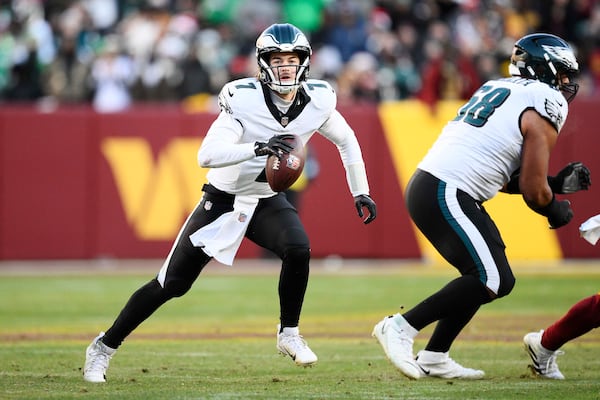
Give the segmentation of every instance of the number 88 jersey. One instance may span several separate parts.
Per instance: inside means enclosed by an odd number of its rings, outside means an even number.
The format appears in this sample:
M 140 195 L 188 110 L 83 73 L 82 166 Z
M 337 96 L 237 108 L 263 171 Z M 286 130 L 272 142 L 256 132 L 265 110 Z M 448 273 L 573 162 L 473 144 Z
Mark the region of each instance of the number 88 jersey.
M 568 114 L 568 103 L 559 91 L 544 83 L 534 80 L 514 77 L 487 81 L 458 112 L 456 117 L 445 126 L 438 138 L 417 168 L 428 172 L 440 179 L 466 192 L 478 201 L 485 201 L 493 197 L 509 179 L 513 172 L 520 166 L 523 138 L 520 128 L 521 115 L 527 110 L 534 109 L 554 126 L 558 134 L 563 126 Z

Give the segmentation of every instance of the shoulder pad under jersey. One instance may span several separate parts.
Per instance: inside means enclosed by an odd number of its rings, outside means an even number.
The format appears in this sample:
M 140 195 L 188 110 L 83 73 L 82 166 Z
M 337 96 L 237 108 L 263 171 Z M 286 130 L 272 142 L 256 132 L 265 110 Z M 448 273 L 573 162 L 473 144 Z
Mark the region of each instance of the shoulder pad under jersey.
M 311 98 L 311 102 L 317 109 L 330 109 L 331 111 L 336 108 L 337 100 L 337 96 L 332 86 L 327 81 L 314 79 L 309 79 L 301 84 L 306 93 Z
M 550 121 L 558 131 L 556 132 L 560 132 L 566 121 L 568 113 L 568 102 L 558 90 L 554 89 L 543 83 L 539 83 L 538 85 L 533 85 L 532 89 L 532 93 L 535 109 L 542 117 Z
M 242 111 L 245 109 L 251 109 L 256 105 L 257 99 L 262 99 L 262 90 L 260 82 L 255 78 L 245 78 L 232 81 L 225 84 L 218 96 L 218 103 L 221 110 L 231 114 Z

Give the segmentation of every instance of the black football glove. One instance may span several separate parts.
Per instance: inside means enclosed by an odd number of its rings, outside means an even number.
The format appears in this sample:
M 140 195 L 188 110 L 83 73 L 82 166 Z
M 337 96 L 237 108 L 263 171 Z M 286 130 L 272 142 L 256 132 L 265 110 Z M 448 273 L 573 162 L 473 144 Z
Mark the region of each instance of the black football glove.
M 369 213 L 369 215 L 363 220 L 364 224 L 368 224 L 375 219 L 377 214 L 375 202 L 367 195 L 363 194 L 354 197 L 355 204 L 358 214 L 358 216 L 362 218 L 364 215 L 362 207 L 366 207 Z
M 255 142 L 254 151 L 257 156 L 274 155 L 279 157 L 283 153 L 288 153 L 293 150 L 293 146 L 288 142 L 285 139 L 293 138 L 293 135 L 276 135 L 271 137 L 268 142 Z
M 568 200 L 564 200 L 560 201 L 555 201 L 556 204 L 554 212 L 548 215 L 548 221 L 551 229 L 555 229 L 563 226 L 569 223 L 573 217 L 574 214 L 572 209 Z
M 572 162 L 566 166 L 554 177 L 549 177 L 548 180 L 549 185 L 554 193 L 563 194 L 567 194 L 574 193 L 581 190 L 587 190 L 591 184 L 590 171 L 582 162 Z
M 573 211 L 568 200 L 564 200 L 558 201 L 553 197 L 552 201 L 547 205 L 542 208 L 538 209 L 533 209 L 538 213 L 547 217 L 549 224 L 551 229 L 555 229 L 563 226 L 569 223 L 573 217 Z

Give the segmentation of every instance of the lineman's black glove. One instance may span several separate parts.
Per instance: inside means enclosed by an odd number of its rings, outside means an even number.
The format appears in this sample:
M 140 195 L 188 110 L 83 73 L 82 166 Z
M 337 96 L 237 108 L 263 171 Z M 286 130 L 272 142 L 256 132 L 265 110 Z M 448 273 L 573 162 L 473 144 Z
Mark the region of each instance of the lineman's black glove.
M 377 212 L 376 209 L 376 204 L 368 195 L 362 194 L 354 197 L 355 204 L 359 217 L 363 217 L 364 215 L 362 207 L 366 207 L 369 214 L 364 220 L 364 224 L 368 224 L 373 221 L 376 217 Z
M 573 216 L 573 211 L 570 206 L 570 202 L 567 200 L 558 201 L 553 197 L 551 202 L 544 207 L 539 209 L 535 209 L 536 212 L 547 217 L 549 224 L 551 229 L 555 229 L 563 226 L 569 223 Z
M 587 190 L 591 184 L 590 171 L 582 162 L 572 162 L 566 166 L 554 177 L 549 177 L 548 180 L 549 185 L 554 193 L 565 194 L 573 193 L 582 190 Z
M 288 142 L 285 139 L 293 138 L 293 135 L 289 135 L 276 135 L 270 138 L 268 142 L 255 142 L 254 151 L 257 156 L 272 155 L 279 156 L 281 152 L 284 153 L 288 153 L 293 150 L 293 146 Z

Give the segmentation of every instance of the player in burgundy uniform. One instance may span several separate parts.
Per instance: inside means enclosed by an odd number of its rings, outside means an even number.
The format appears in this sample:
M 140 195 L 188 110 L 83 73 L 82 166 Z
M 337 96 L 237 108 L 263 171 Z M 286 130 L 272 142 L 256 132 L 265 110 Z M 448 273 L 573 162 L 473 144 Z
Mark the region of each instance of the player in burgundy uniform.
M 600 326 L 600 293 L 598 293 L 580 300 L 570 308 L 566 314 L 543 330 L 526 334 L 523 339 L 525 348 L 530 357 L 532 362 L 531 367 L 536 374 L 544 378 L 563 380 L 564 376 L 559 369 L 556 361 L 556 357 L 563 354 L 560 348 L 566 343 Z
M 201 167 L 211 168 L 207 175 L 208 183 L 203 186 L 204 195 L 181 229 L 170 252 L 157 276 L 134 293 L 109 329 L 94 339 L 87 349 L 83 374 L 86 381 L 104 383 L 109 361 L 125 338 L 165 302 L 185 294 L 211 259 L 231 266 L 241 241 L 245 237 L 280 257 L 282 261 L 278 290 L 280 302 L 280 322 L 277 329 L 277 348 L 282 354 L 289 355 L 297 365 L 308 366 L 317 362 L 317 357 L 300 335 L 298 325 L 309 276 L 310 242 L 296 210 L 287 200 L 284 193 L 274 193 L 267 183 L 264 169 L 267 155 L 290 151 L 290 145 L 281 137 L 290 133 L 297 134 L 305 145 L 316 131 L 336 145 L 346 172 L 346 179 L 359 216 L 368 224 L 376 218 L 376 205 L 369 195 L 369 187 L 361 150 L 354 132 L 336 108 L 336 95 L 329 83 L 307 78 L 312 49 L 305 35 L 292 24 L 275 24 L 266 29 L 256 41 L 256 53 L 260 76 L 232 81 L 224 86 L 219 96 L 220 113 L 208 131 L 198 152 L 198 162 Z
M 551 228 L 558 228 L 569 223 L 573 215 L 569 201 L 555 198 L 555 194 L 571 193 L 588 188 L 590 181 L 588 169 L 580 163 L 569 164 L 557 176 L 548 178 L 548 165 L 551 151 L 567 118 L 568 102 L 576 94 L 578 87 L 572 80 L 579 69 L 574 53 L 565 41 L 551 34 L 532 34 L 518 40 L 513 50 L 510 67 L 512 77 L 487 81 L 458 112 L 457 116 L 445 126 L 439 137 L 417 168 L 407 186 L 405 197 L 408 210 L 414 223 L 445 259 L 459 271 L 460 276 L 410 310 L 384 318 L 374 327 L 373 334 L 394 366 L 411 379 L 426 377 L 481 379 L 485 371 L 464 367 L 450 358 L 449 351 L 455 339 L 482 305 L 509 294 L 516 282 L 505 253 L 505 245 L 495 224 L 484 208 L 484 203 L 501 191 L 521 194 L 525 202 L 533 211 L 546 217 Z M 420 330 L 435 322 L 436 326 L 424 350 L 413 356 L 414 339 Z

